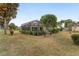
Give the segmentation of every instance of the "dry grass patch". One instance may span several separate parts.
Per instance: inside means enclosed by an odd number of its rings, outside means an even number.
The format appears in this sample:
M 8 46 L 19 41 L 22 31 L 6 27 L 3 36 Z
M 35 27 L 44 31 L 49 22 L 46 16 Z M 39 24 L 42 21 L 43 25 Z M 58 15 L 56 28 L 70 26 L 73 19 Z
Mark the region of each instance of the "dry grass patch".
M 67 32 L 62 32 L 55 34 L 54 34 L 50 36 L 45 37 L 43 36 L 37 36 L 27 35 L 21 34 L 17 32 L 17 34 L 16 32 L 13 36 L 0 34 L 1 38 L 0 36 L 0 55 L 19 55 L 17 56 L 21 55 L 25 56 L 23 55 L 30 55 L 28 56 L 33 55 L 34 56 L 35 55 L 39 55 L 37 56 L 42 55 L 56 55 L 54 56 L 59 55 L 61 55 L 59 56 L 64 55 L 79 55 L 79 47 L 73 44 L 72 40 L 70 36 L 72 35 Z

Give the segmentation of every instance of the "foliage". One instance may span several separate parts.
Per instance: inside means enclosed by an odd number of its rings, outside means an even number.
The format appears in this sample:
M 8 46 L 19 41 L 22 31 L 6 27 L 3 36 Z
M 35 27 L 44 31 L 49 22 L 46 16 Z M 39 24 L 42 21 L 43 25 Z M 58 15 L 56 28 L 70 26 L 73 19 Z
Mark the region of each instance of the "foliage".
M 17 29 L 17 27 L 14 23 L 10 23 L 9 25 L 9 29 L 15 29 L 13 30 Z
M 40 20 L 43 25 L 47 27 L 52 27 L 50 26 L 55 27 L 56 27 L 57 23 L 57 17 L 55 15 L 51 14 L 45 14 L 47 15 L 43 15 Z
M 20 32 L 24 34 L 37 35 L 35 36 L 42 35 L 46 32 L 42 31 L 37 31 L 39 32 L 35 31 L 29 31 L 21 29 Z
M 4 32 L 6 35 L 6 31 L 8 26 L 7 25 L 10 21 L 11 19 L 16 18 L 17 10 L 17 9 L 19 5 L 18 3 L 0 3 L 0 17 L 3 19 L 1 19 L 4 24 Z
M 76 23 L 70 19 L 66 19 L 68 20 L 65 20 L 65 27 L 68 28 L 68 31 L 72 31 L 72 26 Z
M 0 16 L 4 18 L 5 17 L 9 18 L 8 19 L 12 19 L 16 17 L 17 11 L 17 7 L 20 5 L 17 3 L 2 3 L 0 6 Z M 9 20 L 7 20 L 7 21 L 8 21 Z
M 10 35 L 13 35 L 14 33 L 13 29 L 10 29 Z
M 72 25 L 72 20 L 71 19 L 67 19 L 66 21 L 65 19 L 65 27 L 70 27 L 68 26 Z
M 72 34 L 71 37 L 73 41 L 76 45 L 79 45 L 79 34 Z
M 10 23 L 9 26 L 9 30 L 11 35 L 15 34 L 14 33 L 14 30 L 18 29 L 17 28 L 17 27 L 14 23 Z
M 61 30 L 58 28 L 53 28 L 48 31 L 53 34 L 53 33 L 57 33 Z
M 40 20 L 43 26 L 47 28 L 44 30 L 48 31 L 48 30 L 51 26 L 53 28 L 57 26 L 57 17 L 55 15 L 51 14 L 45 14 L 47 15 L 43 15 Z

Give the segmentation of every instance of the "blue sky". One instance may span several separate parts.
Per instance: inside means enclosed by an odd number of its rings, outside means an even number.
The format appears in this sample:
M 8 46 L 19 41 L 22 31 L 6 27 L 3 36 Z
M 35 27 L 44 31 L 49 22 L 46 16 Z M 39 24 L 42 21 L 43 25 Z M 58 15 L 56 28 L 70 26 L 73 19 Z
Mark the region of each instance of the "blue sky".
M 20 5 L 18 9 L 18 13 L 16 18 L 11 20 L 11 23 L 15 23 L 18 27 L 19 26 L 24 23 L 27 22 L 34 20 L 40 20 L 41 16 L 47 14 L 52 14 L 56 15 L 58 21 L 62 20 L 71 19 L 74 21 L 78 21 L 79 19 L 79 4 L 77 3 L 74 4 L 70 3 L 20 3 Z

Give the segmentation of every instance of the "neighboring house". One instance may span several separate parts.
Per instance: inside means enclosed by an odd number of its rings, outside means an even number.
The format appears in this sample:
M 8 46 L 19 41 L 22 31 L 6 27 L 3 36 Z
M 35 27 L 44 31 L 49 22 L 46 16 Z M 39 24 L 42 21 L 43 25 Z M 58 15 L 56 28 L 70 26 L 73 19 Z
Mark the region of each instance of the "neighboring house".
M 65 23 L 62 23 L 61 27 L 62 25 L 62 28 L 65 28 Z
M 60 27 L 65 28 L 65 23 L 61 23 L 63 24 L 59 24 L 58 23 L 57 28 L 62 28 Z
M 22 24 L 21 28 L 22 26 L 22 29 L 29 31 L 41 31 L 42 30 L 42 26 L 40 22 L 41 21 L 35 20 L 33 21 L 32 21 Z
M 76 25 L 72 26 L 72 31 L 79 31 L 79 24 L 74 24 Z
M 60 31 L 66 31 L 65 24 L 66 23 L 59 23 L 57 26 L 58 29 L 60 29 Z

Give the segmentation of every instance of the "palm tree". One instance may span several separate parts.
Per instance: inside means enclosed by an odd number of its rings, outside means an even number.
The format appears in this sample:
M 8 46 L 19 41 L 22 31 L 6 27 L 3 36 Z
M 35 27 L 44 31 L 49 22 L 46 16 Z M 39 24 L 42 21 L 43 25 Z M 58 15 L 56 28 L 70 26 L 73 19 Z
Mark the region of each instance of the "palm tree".
M 0 3 L 0 16 L 1 16 L 4 23 L 4 34 L 8 34 L 7 33 L 6 29 L 7 31 L 7 25 L 11 19 L 16 18 L 17 11 L 19 4 L 17 3 Z

